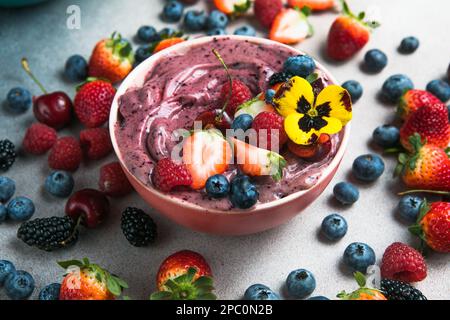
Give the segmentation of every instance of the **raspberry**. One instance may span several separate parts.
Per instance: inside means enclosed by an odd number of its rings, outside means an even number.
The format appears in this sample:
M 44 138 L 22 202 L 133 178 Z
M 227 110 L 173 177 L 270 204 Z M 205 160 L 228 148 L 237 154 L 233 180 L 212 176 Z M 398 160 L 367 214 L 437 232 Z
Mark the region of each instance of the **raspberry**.
M 181 186 L 188 186 L 192 185 L 193 181 L 192 177 L 184 164 L 177 164 L 170 159 L 166 158 L 159 161 L 155 167 L 152 174 L 152 181 L 156 188 L 164 192 L 168 192 L 176 187 Z
M 86 127 L 91 128 L 99 127 L 105 123 L 108 120 L 113 99 L 116 91 L 112 84 L 106 81 L 96 80 L 97 81 L 90 82 L 82 86 L 79 90 L 74 101 L 74 106 L 75 112 L 78 118 Z
M 103 166 L 100 170 L 99 189 L 104 193 L 109 196 L 114 197 L 121 197 L 126 195 L 130 193 L 133 189 L 131 185 L 125 175 L 121 166 L 118 162 L 114 162 Z
M 104 128 L 94 128 L 92 129 L 88 129 L 81 131 L 80 136 L 80 143 L 84 153 L 87 158 L 91 160 L 98 160 L 103 158 L 107 156 L 112 150 L 112 145 L 108 129 Z
M 248 86 L 239 80 L 233 80 L 232 87 L 232 93 L 226 109 L 228 115 L 232 116 L 235 114 L 237 107 L 244 103 L 252 98 L 252 94 Z M 223 86 L 221 91 L 220 100 L 223 104 L 225 104 L 230 94 L 230 85 L 227 81 Z
M 78 141 L 72 137 L 65 137 L 57 140 L 52 149 L 50 153 L 48 159 L 49 167 L 55 170 L 76 171 L 81 163 L 82 157 L 82 151 Z
M 24 151 L 30 154 L 35 155 L 41 155 L 45 153 L 52 148 L 55 143 L 57 139 L 57 135 L 56 130 L 46 125 L 39 123 L 35 123 L 29 127 L 27 131 L 23 140 L 23 147 Z
M 254 7 L 255 16 L 262 25 L 267 28 L 271 27 L 275 18 L 278 14 L 283 8 L 283 4 L 281 0 L 255 0 Z
M 267 150 L 271 150 L 273 145 L 278 143 L 279 149 L 288 141 L 288 137 L 285 131 L 284 126 L 284 120 L 281 116 L 276 113 L 272 112 L 262 112 L 253 120 L 252 128 L 258 132 L 258 147 L 262 148 L 266 148 Z M 260 130 L 266 130 L 266 133 L 261 132 Z M 280 150 L 272 150 L 277 152 Z
M 386 250 L 383 256 L 381 266 L 381 274 L 383 278 L 407 282 L 416 282 L 421 281 L 427 277 L 427 268 L 423 256 L 415 249 L 405 244 L 397 242 L 389 246 Z

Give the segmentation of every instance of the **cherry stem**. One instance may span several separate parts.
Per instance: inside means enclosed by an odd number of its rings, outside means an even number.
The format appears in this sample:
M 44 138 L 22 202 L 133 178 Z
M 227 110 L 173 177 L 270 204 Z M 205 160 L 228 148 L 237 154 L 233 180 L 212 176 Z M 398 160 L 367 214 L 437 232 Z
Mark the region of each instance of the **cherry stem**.
M 397 194 L 401 196 L 402 196 L 415 193 L 426 193 L 440 195 L 450 195 L 450 192 L 442 191 L 424 190 L 410 190 Z
M 229 82 L 230 87 L 229 92 L 229 93 L 223 107 L 219 116 L 218 117 L 219 121 L 221 119 L 230 101 L 232 96 L 232 92 L 233 80 L 228 67 L 218 51 L 216 49 L 212 49 L 213 54 L 216 56 L 219 61 L 223 66 L 226 72 Z
M 31 71 L 28 61 L 26 58 L 22 58 L 21 62 L 22 66 L 25 71 L 31 78 L 40 88 L 44 94 L 45 94 L 49 93 L 47 91 L 42 84 L 34 75 Z

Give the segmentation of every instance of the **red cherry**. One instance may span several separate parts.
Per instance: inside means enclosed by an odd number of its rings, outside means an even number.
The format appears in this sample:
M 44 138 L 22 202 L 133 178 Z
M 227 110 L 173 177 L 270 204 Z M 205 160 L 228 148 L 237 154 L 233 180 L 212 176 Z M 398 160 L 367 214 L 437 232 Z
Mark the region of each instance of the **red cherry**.
M 65 211 L 66 215 L 77 221 L 81 216 L 81 224 L 88 228 L 95 228 L 102 223 L 106 216 L 108 215 L 110 206 L 108 198 L 101 192 L 93 189 L 84 189 L 77 192 L 71 196 L 66 205 Z
M 61 129 L 67 125 L 70 121 L 72 117 L 72 113 L 73 105 L 71 100 L 68 95 L 63 92 L 53 92 L 55 93 L 45 94 L 40 96 L 34 99 L 33 111 L 35 116 L 38 121 L 56 129 Z
M 197 117 L 196 121 L 202 121 L 202 128 L 205 129 L 212 128 L 216 128 L 220 130 L 224 133 L 227 129 L 231 129 L 232 123 L 233 122 L 229 115 L 225 112 L 222 113 L 222 111 L 218 109 L 211 111 L 206 111 L 202 113 Z

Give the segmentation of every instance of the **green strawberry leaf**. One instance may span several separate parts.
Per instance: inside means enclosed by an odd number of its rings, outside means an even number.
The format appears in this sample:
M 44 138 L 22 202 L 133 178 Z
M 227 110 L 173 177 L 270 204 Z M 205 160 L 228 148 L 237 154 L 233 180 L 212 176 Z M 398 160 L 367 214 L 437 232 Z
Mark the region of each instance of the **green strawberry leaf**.
M 171 292 L 163 291 L 159 291 L 161 292 L 156 292 L 152 294 L 151 293 L 150 300 L 171 300 L 172 296 L 172 294 Z
M 81 261 L 77 260 L 70 260 L 66 261 L 61 261 L 56 263 L 64 269 L 68 269 L 70 267 L 75 266 L 80 268 L 83 267 L 83 263 Z
M 83 258 L 83 262 L 84 266 L 89 266 L 90 264 L 90 262 L 88 258 Z
M 421 205 L 418 217 L 417 223 L 420 223 L 425 216 L 430 210 L 430 206 L 429 206 L 426 198 L 424 198 L 424 200 Z
M 120 296 L 122 292 L 122 289 L 118 282 L 112 277 L 111 276 L 107 276 L 106 279 L 106 285 L 111 294 L 112 294 L 115 296 Z
M 319 74 L 317 73 L 313 73 L 309 75 L 306 78 L 306 80 L 310 83 L 312 83 L 319 79 Z
M 360 272 L 356 272 L 355 274 L 354 272 L 354 277 L 360 288 L 364 288 L 366 285 L 366 279 L 365 275 Z
M 215 296 L 213 293 L 207 293 L 205 294 L 199 295 L 197 298 L 197 300 L 205 300 L 209 301 L 212 300 L 217 300 L 216 294 Z
M 129 288 L 128 284 L 122 279 L 114 275 L 111 275 L 112 278 L 117 282 L 120 287 L 127 289 Z
M 310 16 L 312 11 L 310 7 L 309 6 L 305 6 L 301 8 L 300 11 L 301 12 L 307 17 Z
M 177 289 L 178 287 L 178 281 L 177 281 L 179 277 L 178 278 L 174 280 L 170 279 L 165 282 L 164 285 L 165 286 L 171 290 L 173 291 Z
M 420 225 L 417 224 L 410 226 L 408 229 L 413 235 L 418 236 L 420 237 L 422 234 L 422 227 Z
M 234 5 L 234 14 L 241 14 L 245 13 L 249 10 L 251 6 L 251 1 L 249 0 L 247 0 L 243 3 Z
M 212 287 L 213 285 L 213 279 L 210 277 L 205 276 L 198 278 L 193 284 L 197 287 L 201 288 L 202 287 Z

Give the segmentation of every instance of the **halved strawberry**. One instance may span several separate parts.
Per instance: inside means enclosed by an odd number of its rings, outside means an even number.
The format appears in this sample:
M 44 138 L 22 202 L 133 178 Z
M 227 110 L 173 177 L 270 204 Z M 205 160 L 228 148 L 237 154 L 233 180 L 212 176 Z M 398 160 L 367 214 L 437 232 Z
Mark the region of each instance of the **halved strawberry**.
M 185 41 L 185 39 L 178 37 L 173 37 L 175 38 L 171 38 L 165 39 L 159 42 L 156 46 L 153 52 L 154 53 L 156 53 L 168 48 L 177 44 Z
M 252 116 L 254 119 L 258 115 L 263 112 L 275 112 L 275 109 L 269 104 L 268 104 L 258 96 L 258 97 L 255 98 L 246 102 L 238 107 L 236 112 L 234 116 L 236 118 L 241 115 L 244 114 L 248 114 Z
M 194 132 L 191 136 L 186 139 L 183 146 L 183 162 L 186 166 L 192 177 L 193 182 L 191 186 L 194 190 L 204 189 L 206 182 L 211 176 L 224 173 L 227 169 L 232 159 L 232 150 L 229 144 L 224 138 L 220 131 L 211 128 L 210 130 Z
M 217 9 L 224 13 L 228 15 L 238 15 L 242 14 L 246 12 L 250 9 L 251 5 L 251 1 L 249 0 L 214 0 L 214 3 Z
M 289 8 L 281 11 L 276 17 L 274 22 L 273 22 L 269 37 L 272 40 L 280 42 L 286 44 L 295 44 L 300 42 L 309 37 L 313 35 L 313 29 L 311 25 L 308 21 L 305 12 L 298 10 Z
M 271 176 L 276 181 L 280 181 L 283 175 L 283 170 L 287 163 L 285 159 L 280 155 L 274 152 L 259 148 L 234 138 L 232 141 L 234 146 L 234 150 L 237 164 L 242 172 L 250 176 Z
M 329 10 L 335 7 L 336 3 L 335 4 L 335 0 L 288 0 L 288 5 L 293 8 L 298 7 L 298 8 L 309 7 L 311 10 L 316 11 L 320 11 Z

